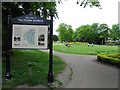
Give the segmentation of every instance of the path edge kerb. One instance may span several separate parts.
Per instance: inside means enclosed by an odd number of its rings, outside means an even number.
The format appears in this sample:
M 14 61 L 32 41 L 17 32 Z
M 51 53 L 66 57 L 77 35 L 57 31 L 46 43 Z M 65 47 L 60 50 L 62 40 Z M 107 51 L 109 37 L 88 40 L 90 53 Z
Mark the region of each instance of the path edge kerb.
M 64 59 L 59 56 L 60 55 L 55 54 L 56 51 L 53 51 L 53 55 L 54 55 L 62 59 L 64 62 L 66 66 L 65 67 L 63 71 L 56 76 L 58 77 L 56 77 L 58 81 L 59 81 L 63 84 L 58 87 L 64 88 L 62 87 L 64 87 L 69 83 L 73 76 L 73 71 L 71 67 L 64 61 Z M 49 53 L 49 50 L 39 50 L 41 51 Z
M 66 66 L 65 69 L 60 73 L 57 75 L 57 79 L 62 83 L 62 86 L 60 87 L 64 88 L 71 80 L 73 76 L 73 71 L 71 67 L 67 64 L 65 62 Z

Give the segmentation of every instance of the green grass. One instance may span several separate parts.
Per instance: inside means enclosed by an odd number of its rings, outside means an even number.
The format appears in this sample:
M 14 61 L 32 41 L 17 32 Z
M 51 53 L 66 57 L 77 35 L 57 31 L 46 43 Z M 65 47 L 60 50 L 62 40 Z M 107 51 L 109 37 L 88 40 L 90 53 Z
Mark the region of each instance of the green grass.
M 118 53 L 118 46 L 112 46 L 98 45 L 94 45 L 94 47 L 90 46 L 89 48 L 87 45 L 88 44 L 72 44 L 72 47 L 67 47 L 64 45 L 60 45 L 54 44 L 54 50 L 57 51 L 65 53 L 76 54 L 82 54 L 89 55 L 104 54 L 114 54 Z
M 19 85 L 27 84 L 34 85 L 42 84 L 43 85 L 47 85 L 47 77 L 48 73 L 49 59 L 49 55 L 47 53 L 35 50 L 15 50 L 12 56 L 11 60 L 11 64 L 12 80 L 8 81 L 6 81 L 4 76 L 5 72 L 5 61 L 3 57 L 3 71 L 2 69 L 3 73 L 3 88 L 13 88 Z M 53 58 L 53 65 L 54 77 L 56 77 L 58 73 L 59 73 L 64 69 L 65 65 L 65 63 L 59 58 L 55 56 Z M 31 63 L 32 63 L 32 79 L 31 81 L 29 80 L 28 67 L 28 62 Z

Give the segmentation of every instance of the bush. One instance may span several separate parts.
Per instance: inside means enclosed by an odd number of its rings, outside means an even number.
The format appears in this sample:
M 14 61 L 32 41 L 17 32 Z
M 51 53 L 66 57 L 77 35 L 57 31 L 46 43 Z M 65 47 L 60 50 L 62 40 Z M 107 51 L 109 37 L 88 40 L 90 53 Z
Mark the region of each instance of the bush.
M 106 46 L 107 45 L 113 46 L 120 45 L 120 44 L 119 40 L 118 42 L 113 41 L 115 42 L 106 42 Z
M 120 66 L 120 54 L 108 54 L 110 55 L 104 54 L 98 54 L 97 56 L 97 60 L 100 61 L 107 63 L 109 63 L 115 65 Z
M 88 44 L 88 42 L 69 42 L 69 44 Z

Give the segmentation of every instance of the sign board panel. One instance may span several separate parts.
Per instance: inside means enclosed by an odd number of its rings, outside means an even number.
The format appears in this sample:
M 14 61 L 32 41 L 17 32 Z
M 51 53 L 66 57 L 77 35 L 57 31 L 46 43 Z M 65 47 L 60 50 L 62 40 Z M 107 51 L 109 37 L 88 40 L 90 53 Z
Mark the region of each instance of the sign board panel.
M 22 49 L 26 48 L 27 50 L 27 48 L 32 49 L 47 49 L 48 47 L 48 26 L 46 25 L 23 25 L 13 24 L 12 39 L 12 48 L 24 48 Z

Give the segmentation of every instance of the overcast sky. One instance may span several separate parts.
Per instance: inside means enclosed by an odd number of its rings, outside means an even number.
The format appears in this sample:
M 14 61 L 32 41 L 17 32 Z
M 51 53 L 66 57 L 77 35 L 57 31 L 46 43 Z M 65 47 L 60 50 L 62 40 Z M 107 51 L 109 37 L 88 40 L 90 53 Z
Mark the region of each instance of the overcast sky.
M 54 19 L 53 26 L 54 24 L 53 29 L 53 34 L 57 34 L 56 31 L 56 30 L 58 27 L 60 23 L 65 23 L 69 25 L 71 25 L 74 30 L 78 27 L 82 25 L 90 24 L 90 25 L 94 23 L 105 23 L 111 27 L 113 24 L 117 24 L 118 22 L 118 3 L 120 0 L 98 0 L 102 3 L 101 4 L 102 9 L 100 9 L 96 7 L 91 8 L 88 6 L 85 8 L 79 6 L 79 3 L 78 5 L 76 4 L 77 0 L 64 0 L 66 1 L 62 0 L 64 1 L 63 4 L 57 4 L 57 8 L 59 19 Z

